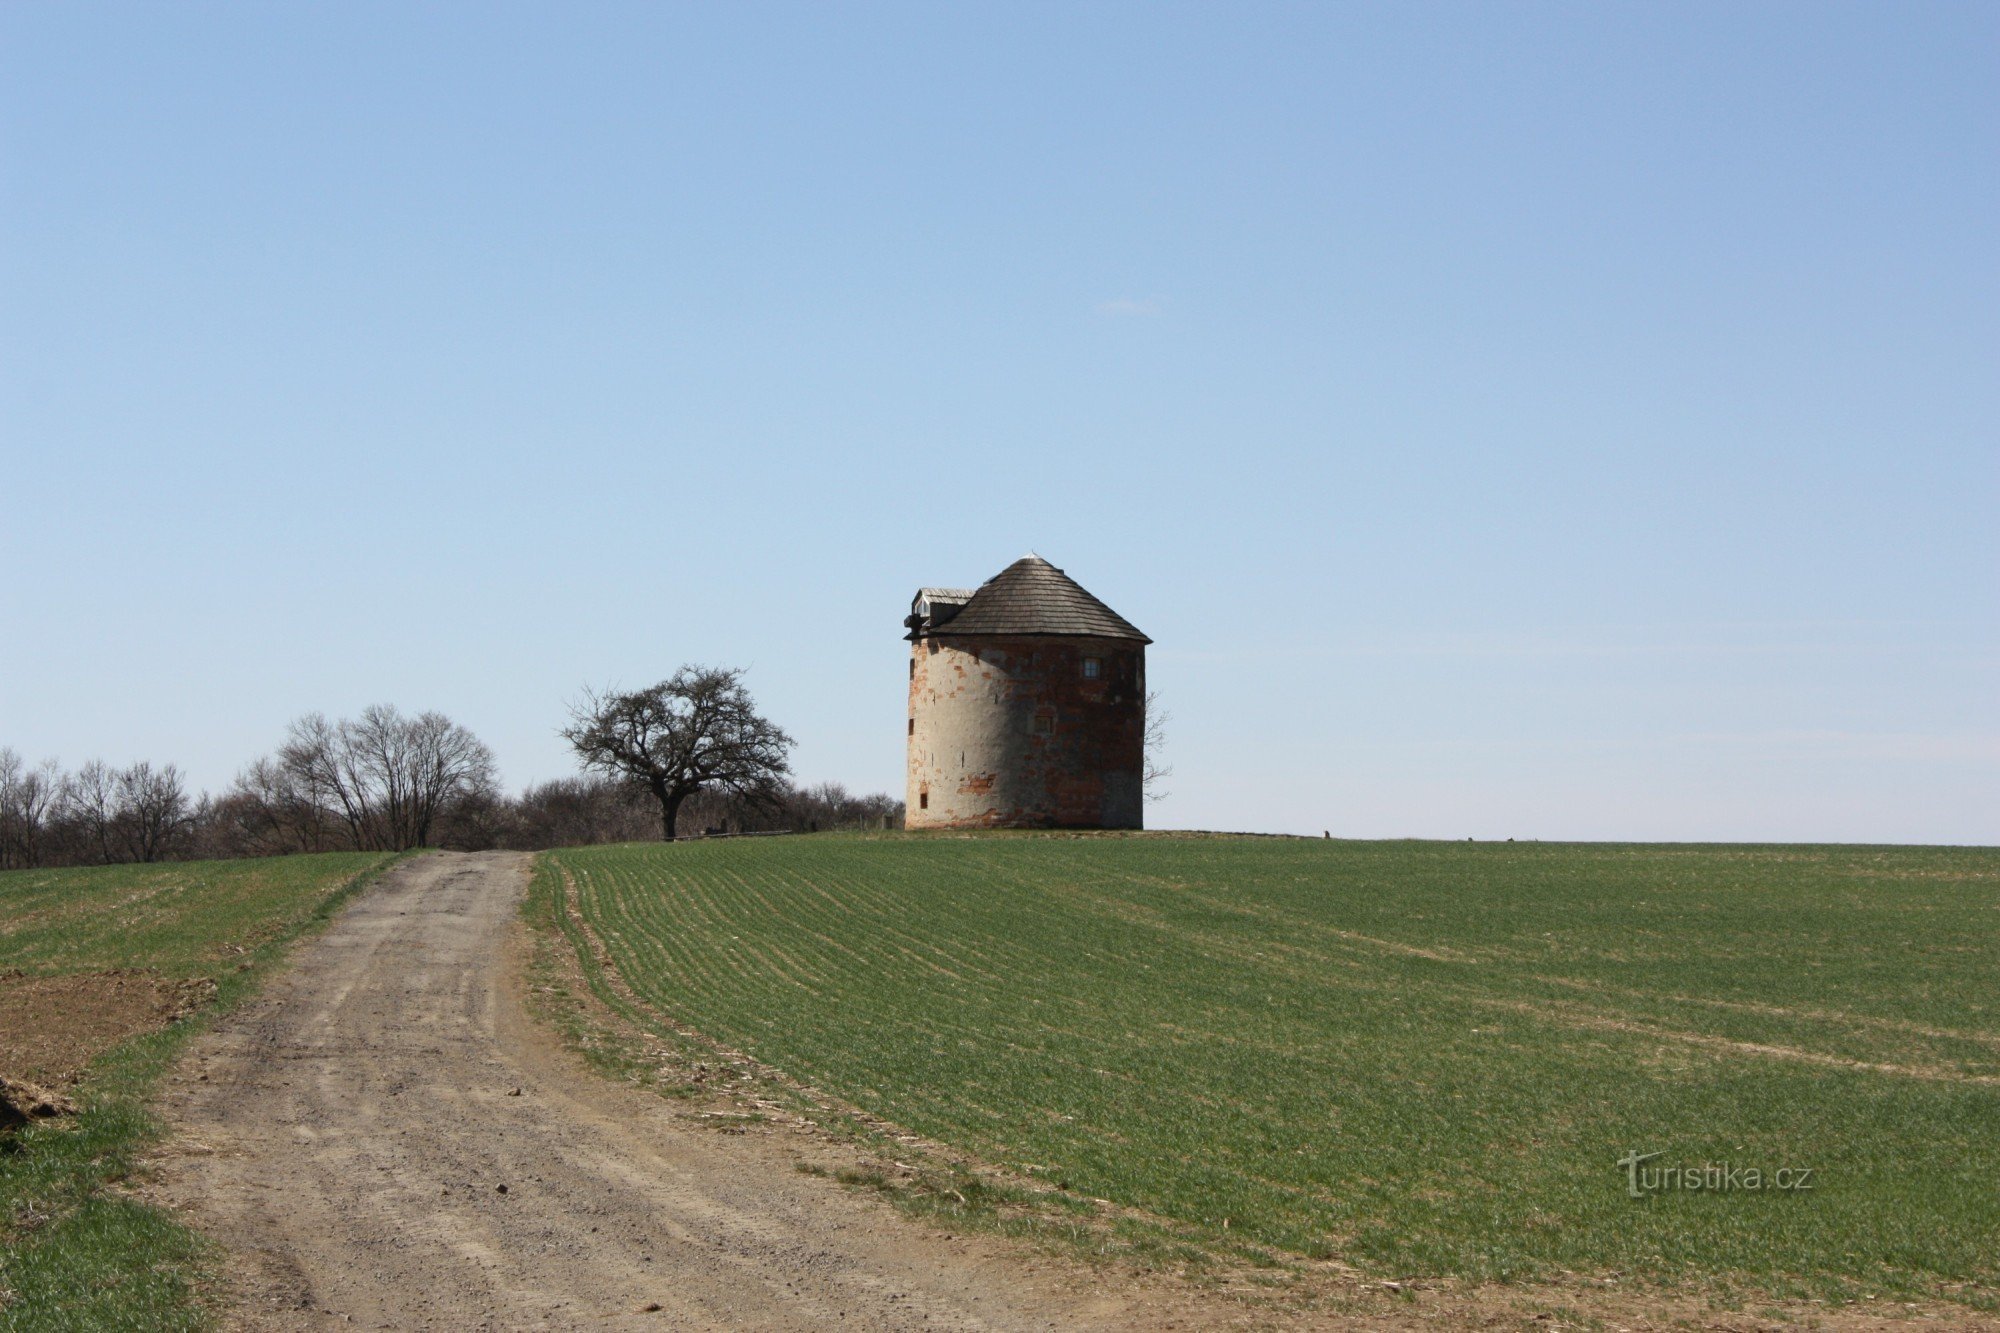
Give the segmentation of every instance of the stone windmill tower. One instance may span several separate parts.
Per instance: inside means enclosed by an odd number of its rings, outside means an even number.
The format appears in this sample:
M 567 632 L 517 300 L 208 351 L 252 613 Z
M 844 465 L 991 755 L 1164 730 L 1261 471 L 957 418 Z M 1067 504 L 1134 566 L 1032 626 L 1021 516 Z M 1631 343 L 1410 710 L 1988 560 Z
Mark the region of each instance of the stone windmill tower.
M 922 587 L 905 622 L 912 647 L 908 719 L 906 827 L 911 829 L 1043 827 L 1136 829 L 1142 827 L 1145 647 L 1151 640 L 1049 562 L 1029 554 L 974 590 Z

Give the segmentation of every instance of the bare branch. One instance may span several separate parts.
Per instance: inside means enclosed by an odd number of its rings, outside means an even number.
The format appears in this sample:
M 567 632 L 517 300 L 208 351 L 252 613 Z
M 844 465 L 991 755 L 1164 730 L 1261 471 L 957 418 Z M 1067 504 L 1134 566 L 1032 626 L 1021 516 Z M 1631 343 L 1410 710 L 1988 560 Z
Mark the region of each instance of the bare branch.
M 1173 773 L 1172 766 L 1164 762 L 1163 755 L 1166 743 L 1165 728 L 1172 716 L 1159 707 L 1159 693 L 1148 690 L 1144 700 L 1143 757 L 1142 782 L 1145 801 L 1158 801 L 1170 794 L 1162 785 Z

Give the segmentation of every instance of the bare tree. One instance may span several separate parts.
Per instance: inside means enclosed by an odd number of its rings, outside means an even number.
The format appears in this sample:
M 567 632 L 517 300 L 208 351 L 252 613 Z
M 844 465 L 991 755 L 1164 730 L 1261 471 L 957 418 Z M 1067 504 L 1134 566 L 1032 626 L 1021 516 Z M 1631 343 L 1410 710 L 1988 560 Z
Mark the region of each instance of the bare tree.
M 587 689 L 581 701 L 572 706 L 572 725 L 562 731 L 585 768 L 609 774 L 649 791 L 660 806 L 662 834 L 670 840 L 676 836 L 679 810 L 689 798 L 703 791 L 723 792 L 753 802 L 775 802 L 782 792 L 792 738 L 758 713 L 737 669 L 684 665 L 672 677 L 647 689 L 626 693 Z
M 407 718 L 390 705 L 373 705 L 357 719 L 335 723 L 315 712 L 293 722 L 269 772 L 252 769 L 238 783 L 269 786 L 273 800 L 296 804 L 301 819 L 309 809 L 339 820 L 356 850 L 402 850 L 431 843 L 441 817 L 454 805 L 495 796 L 495 763 L 490 749 L 467 729 L 434 711 Z
M 149 863 L 159 859 L 174 837 L 193 822 L 194 809 L 177 766 L 170 764 L 157 771 L 145 760 L 115 773 L 116 809 L 112 819 L 132 860 Z
M 468 804 L 473 798 L 490 799 L 498 795 L 493 751 L 464 727 L 435 711 L 423 713 L 405 725 L 404 755 L 407 775 L 407 823 L 404 830 L 411 846 L 429 846 L 441 815 L 453 804 Z
M 319 712 L 308 713 L 289 725 L 286 740 L 278 752 L 277 762 L 300 792 L 322 809 L 332 808 L 346 826 L 350 845 L 358 850 L 369 847 L 372 822 L 367 786 L 344 740 L 348 724 L 335 725 Z
M 42 858 L 44 837 L 58 808 L 62 785 L 60 770 L 53 759 L 31 767 L 11 748 L 0 747 L 0 868 L 38 866 Z
M 260 758 L 238 774 L 230 798 L 250 845 L 287 851 L 314 852 L 326 850 L 334 815 L 326 806 L 326 795 L 310 770 L 288 763 L 282 751 L 279 757 Z
M 1158 692 L 1148 690 L 1144 700 L 1143 754 L 1142 783 L 1145 801 L 1159 801 L 1169 794 L 1163 786 L 1164 780 L 1172 776 L 1173 768 L 1164 762 L 1165 726 L 1171 719 L 1171 715 L 1159 707 Z
M 690 798 L 680 816 L 700 827 L 720 827 L 733 832 L 788 830 L 802 832 L 881 829 L 887 817 L 900 829 L 904 803 L 885 793 L 859 796 L 838 782 L 826 781 L 804 788 L 785 783 L 774 797 L 752 803 L 723 793 L 705 792 Z
M 356 719 L 336 723 L 315 712 L 293 722 L 279 751 L 242 769 L 230 790 L 216 798 L 190 791 L 179 768 L 142 762 L 120 769 L 94 759 L 66 777 L 53 761 L 30 767 L 13 748 L 0 747 L 0 868 L 317 851 L 347 844 L 358 850 L 402 850 L 444 841 L 456 846 L 491 847 L 503 834 L 512 809 L 498 791 L 493 754 L 469 731 L 436 711 L 407 718 L 391 706 L 375 706 Z
M 369 814 L 369 838 L 376 846 L 398 850 L 417 844 L 409 838 L 414 796 L 410 754 L 412 744 L 407 723 L 392 705 L 371 705 L 354 721 L 344 721 L 338 726 L 340 767 L 363 797 L 363 805 Z
M 579 776 L 551 780 L 528 788 L 509 807 L 502 845 L 524 850 L 638 840 L 648 836 L 658 820 L 648 793 L 631 783 L 604 776 Z
M 118 807 L 117 774 L 101 760 L 91 760 L 80 767 L 65 781 L 62 797 L 63 818 L 75 826 L 79 835 L 95 849 L 102 864 L 111 864 L 114 858 L 113 835 Z

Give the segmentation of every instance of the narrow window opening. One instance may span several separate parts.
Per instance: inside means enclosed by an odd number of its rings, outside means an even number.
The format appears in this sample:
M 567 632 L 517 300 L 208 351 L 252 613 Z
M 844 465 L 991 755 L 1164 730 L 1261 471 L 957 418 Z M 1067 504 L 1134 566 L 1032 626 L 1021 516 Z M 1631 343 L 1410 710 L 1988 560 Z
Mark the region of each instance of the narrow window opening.
M 909 663 L 909 672 L 910 678 L 914 679 L 916 665 L 916 661 L 913 655 Z
M 910 718 L 910 734 L 913 736 L 917 734 L 917 720 L 914 718 Z
M 919 798 L 919 809 L 928 809 L 928 792 L 927 791 L 920 791 Z

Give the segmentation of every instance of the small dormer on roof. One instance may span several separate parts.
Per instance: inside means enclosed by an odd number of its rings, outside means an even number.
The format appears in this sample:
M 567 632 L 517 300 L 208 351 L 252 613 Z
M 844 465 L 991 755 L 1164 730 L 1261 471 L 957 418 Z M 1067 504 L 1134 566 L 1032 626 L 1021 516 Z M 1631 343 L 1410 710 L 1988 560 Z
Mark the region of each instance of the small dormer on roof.
M 920 588 L 905 623 L 912 641 L 928 637 L 1051 635 L 1111 638 L 1151 643 L 1147 636 L 1045 559 L 1033 554 L 1016 561 L 975 590 Z
M 937 587 L 922 587 L 913 599 L 910 616 L 906 617 L 905 624 L 912 632 L 909 638 L 914 639 L 952 620 L 971 600 L 977 591 L 972 589 Z

